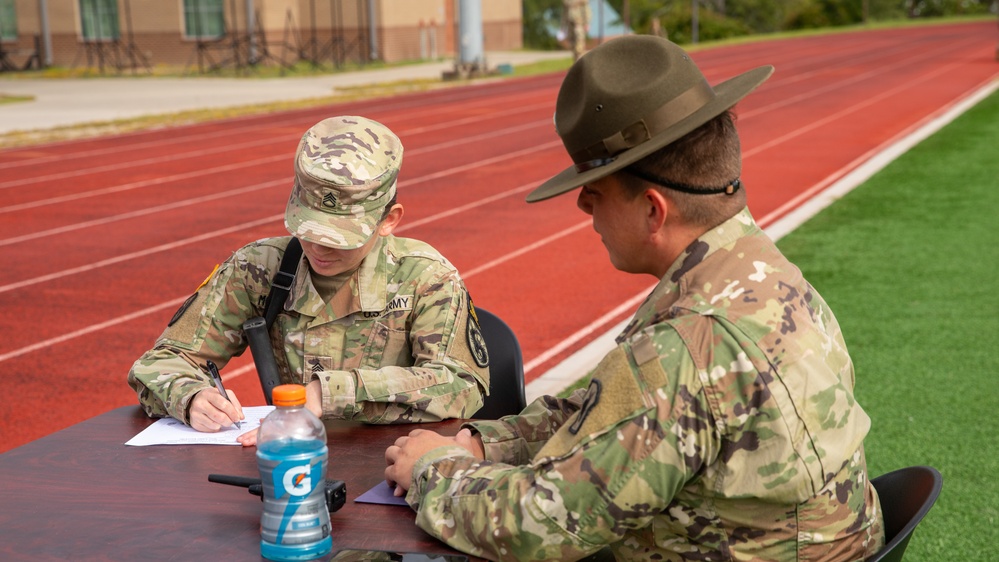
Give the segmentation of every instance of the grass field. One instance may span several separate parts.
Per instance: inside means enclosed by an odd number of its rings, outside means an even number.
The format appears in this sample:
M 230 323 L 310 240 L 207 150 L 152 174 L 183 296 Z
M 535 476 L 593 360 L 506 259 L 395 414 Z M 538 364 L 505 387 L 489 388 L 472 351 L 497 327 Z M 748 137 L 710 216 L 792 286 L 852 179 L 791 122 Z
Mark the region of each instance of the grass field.
M 942 472 L 944 483 L 940 499 L 916 532 L 907 550 L 906 562 L 969 561 L 997 560 L 993 547 L 999 540 L 999 420 L 999 292 L 996 281 L 999 263 L 999 94 L 993 94 L 935 135 L 920 144 L 779 242 L 781 248 L 832 306 L 840 322 L 855 363 L 858 400 L 874 420 L 865 446 L 872 476 L 910 465 L 932 465 Z

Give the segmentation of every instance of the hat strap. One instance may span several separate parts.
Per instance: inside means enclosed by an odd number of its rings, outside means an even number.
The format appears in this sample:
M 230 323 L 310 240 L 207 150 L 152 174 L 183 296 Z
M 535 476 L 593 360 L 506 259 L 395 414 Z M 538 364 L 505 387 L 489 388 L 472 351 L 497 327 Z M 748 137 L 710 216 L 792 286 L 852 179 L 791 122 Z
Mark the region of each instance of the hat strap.
M 584 149 L 570 155 L 576 164 L 576 171 L 581 173 L 613 162 L 615 155 L 641 144 L 672 127 L 709 103 L 715 96 L 714 91 L 706 81 L 702 79 L 686 90 L 650 114 L 600 141 Z M 597 111 L 601 110 L 602 106 L 597 105 Z
M 685 193 L 697 195 L 720 194 L 732 195 L 741 188 L 741 180 L 737 178 L 723 187 L 717 188 L 700 188 L 691 185 L 678 182 L 673 182 L 652 173 L 629 166 L 624 168 L 623 171 L 644 180 L 666 188 Z

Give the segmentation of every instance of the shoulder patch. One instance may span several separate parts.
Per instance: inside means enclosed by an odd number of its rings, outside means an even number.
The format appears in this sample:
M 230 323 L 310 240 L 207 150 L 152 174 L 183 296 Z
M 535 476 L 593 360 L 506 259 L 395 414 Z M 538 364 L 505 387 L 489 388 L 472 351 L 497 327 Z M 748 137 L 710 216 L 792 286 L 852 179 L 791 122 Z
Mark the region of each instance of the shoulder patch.
M 599 402 L 602 389 L 602 385 L 600 381 L 596 379 L 591 379 L 586 393 L 577 417 L 569 427 L 568 430 L 571 434 L 576 435 L 585 421 L 588 415 Z
M 481 369 L 489 366 L 489 359 L 488 350 L 483 336 L 481 330 L 475 309 L 469 296 L 468 301 L 468 314 L 466 335 L 468 346 L 475 362 Z
M 170 327 L 174 325 L 180 319 L 195 300 L 200 292 L 196 291 L 184 301 L 168 322 L 167 326 Z
M 220 268 L 220 264 L 216 264 L 211 272 L 199 285 L 193 294 L 184 301 L 168 322 L 167 327 L 172 327 L 176 322 L 182 318 L 185 313 L 199 295 L 200 290 L 206 286 Z

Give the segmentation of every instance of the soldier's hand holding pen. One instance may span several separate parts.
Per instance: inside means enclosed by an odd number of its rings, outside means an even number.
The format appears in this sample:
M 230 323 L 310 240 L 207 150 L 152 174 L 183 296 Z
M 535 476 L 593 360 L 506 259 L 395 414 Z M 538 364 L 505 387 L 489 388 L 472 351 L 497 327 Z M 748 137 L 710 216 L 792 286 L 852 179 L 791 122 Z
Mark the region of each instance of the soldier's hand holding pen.
M 213 362 L 207 361 L 208 370 L 217 388 L 206 388 L 196 394 L 192 400 L 189 410 L 189 422 L 192 428 L 204 432 L 216 432 L 225 427 L 235 426 L 239 427 L 244 416 L 240 402 L 234 393 L 226 391 L 223 386 L 216 367 Z

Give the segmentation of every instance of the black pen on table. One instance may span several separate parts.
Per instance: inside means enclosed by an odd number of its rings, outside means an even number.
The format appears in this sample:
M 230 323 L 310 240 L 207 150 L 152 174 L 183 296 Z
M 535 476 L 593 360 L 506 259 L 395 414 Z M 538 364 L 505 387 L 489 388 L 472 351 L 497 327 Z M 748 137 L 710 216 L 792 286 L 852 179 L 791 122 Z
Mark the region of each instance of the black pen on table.
M 216 387 L 225 399 L 231 403 L 227 393 L 223 385 L 221 377 L 215 364 L 210 360 L 206 360 L 207 367 Z M 239 429 L 241 429 L 241 422 L 235 420 L 235 426 Z

